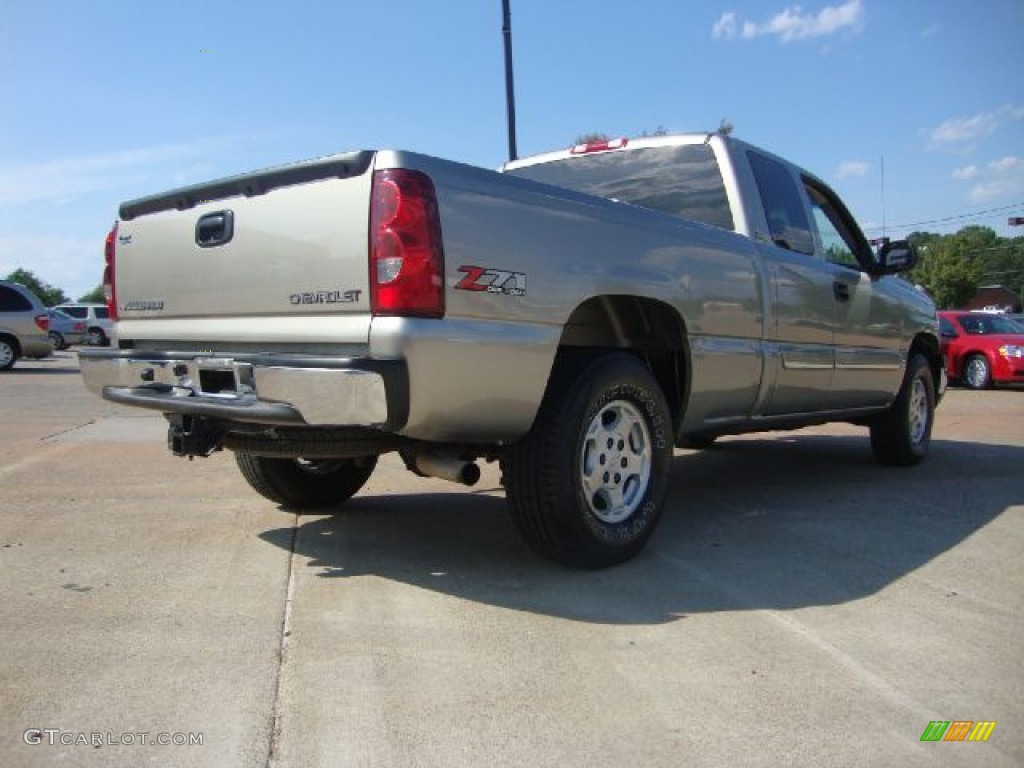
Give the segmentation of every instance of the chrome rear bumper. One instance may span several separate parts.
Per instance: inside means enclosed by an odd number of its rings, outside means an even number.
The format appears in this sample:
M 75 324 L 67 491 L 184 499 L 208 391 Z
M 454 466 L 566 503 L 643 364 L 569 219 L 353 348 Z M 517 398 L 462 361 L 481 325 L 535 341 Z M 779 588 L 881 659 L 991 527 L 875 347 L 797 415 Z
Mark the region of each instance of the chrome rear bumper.
M 408 375 L 404 361 L 275 354 L 205 354 L 124 350 L 83 350 L 78 354 L 84 382 L 92 392 L 112 402 L 171 413 L 255 424 L 364 426 L 396 430 L 404 425 L 408 416 Z

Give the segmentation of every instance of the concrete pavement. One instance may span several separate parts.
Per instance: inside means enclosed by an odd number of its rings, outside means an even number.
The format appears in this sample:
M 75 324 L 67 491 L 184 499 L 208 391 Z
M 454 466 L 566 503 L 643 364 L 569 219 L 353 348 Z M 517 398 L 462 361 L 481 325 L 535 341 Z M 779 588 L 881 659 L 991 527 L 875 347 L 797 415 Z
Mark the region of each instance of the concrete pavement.
M 842 426 L 730 439 L 703 453 L 677 451 L 665 519 L 647 550 L 632 563 L 603 572 L 573 572 L 541 561 L 517 540 L 492 466 L 475 490 L 411 476 L 392 458 L 384 459 L 365 490 L 335 515 L 294 516 L 257 496 L 242 480 L 229 453 L 190 462 L 168 455 L 161 418 L 102 402 L 83 390 L 70 354 L 23 364 L 0 377 L 0 596 L 0 752 L 6 765 L 383 766 L 767 766 L 788 765 L 1013 766 L 1024 764 L 1024 532 L 1024 391 L 950 392 L 939 411 L 931 457 L 917 470 L 884 469 L 873 464 L 864 429 Z M 921 743 L 931 720 L 992 720 L 998 723 L 987 743 Z M 151 744 L 162 733 L 173 743 L 201 734 L 202 744 Z

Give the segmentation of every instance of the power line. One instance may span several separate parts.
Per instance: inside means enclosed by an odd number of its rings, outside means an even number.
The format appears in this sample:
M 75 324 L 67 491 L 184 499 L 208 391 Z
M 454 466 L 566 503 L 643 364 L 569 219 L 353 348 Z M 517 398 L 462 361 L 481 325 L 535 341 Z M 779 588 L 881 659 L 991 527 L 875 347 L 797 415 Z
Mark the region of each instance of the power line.
M 996 215 L 1011 209 L 1024 207 L 1024 202 L 993 208 L 970 213 L 930 220 L 898 225 L 885 225 L 884 229 L 888 230 L 901 229 L 912 229 L 921 226 L 946 223 L 955 221 L 986 217 Z M 874 227 L 866 229 L 866 232 L 875 232 L 882 231 L 884 227 Z

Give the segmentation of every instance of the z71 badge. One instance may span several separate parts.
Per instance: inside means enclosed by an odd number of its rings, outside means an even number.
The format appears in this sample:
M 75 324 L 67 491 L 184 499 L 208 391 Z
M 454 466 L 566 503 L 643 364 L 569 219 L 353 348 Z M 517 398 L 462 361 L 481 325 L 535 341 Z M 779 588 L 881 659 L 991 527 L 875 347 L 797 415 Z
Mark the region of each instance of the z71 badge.
M 522 273 L 466 265 L 458 267 L 458 271 L 465 273 L 465 277 L 456 285 L 456 289 L 516 296 L 526 296 L 526 275 Z

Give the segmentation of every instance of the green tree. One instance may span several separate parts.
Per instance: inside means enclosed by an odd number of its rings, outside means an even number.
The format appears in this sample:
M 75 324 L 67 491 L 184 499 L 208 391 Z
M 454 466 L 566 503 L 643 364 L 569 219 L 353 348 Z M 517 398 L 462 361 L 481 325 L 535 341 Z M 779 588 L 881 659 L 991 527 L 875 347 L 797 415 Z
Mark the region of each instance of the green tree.
M 961 307 L 973 297 L 981 283 L 981 272 L 979 263 L 963 251 L 962 244 L 957 242 L 954 236 L 947 236 L 921 247 L 919 251 L 919 262 L 911 274 L 911 279 L 915 282 L 920 283 L 941 309 L 952 309 Z
M 978 251 L 976 256 L 981 272 L 982 283 L 986 285 L 1001 285 L 1014 291 L 1024 297 L 1024 238 L 1016 238 L 1000 238 L 995 244 Z
M 1024 238 L 1001 238 L 990 227 L 970 225 L 953 234 L 943 235 L 915 231 L 908 238 L 918 250 L 920 261 L 910 278 L 923 285 L 942 308 L 958 308 L 964 306 L 982 285 L 1001 285 L 1021 294 L 1024 290 Z
M 105 298 L 102 285 L 98 285 L 89 292 L 79 297 L 78 301 L 85 303 L 105 303 Z
M 20 283 L 31 291 L 48 307 L 67 302 L 71 299 L 61 290 L 44 282 L 31 272 L 19 267 L 11 272 L 5 279 L 9 281 Z

